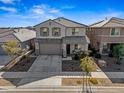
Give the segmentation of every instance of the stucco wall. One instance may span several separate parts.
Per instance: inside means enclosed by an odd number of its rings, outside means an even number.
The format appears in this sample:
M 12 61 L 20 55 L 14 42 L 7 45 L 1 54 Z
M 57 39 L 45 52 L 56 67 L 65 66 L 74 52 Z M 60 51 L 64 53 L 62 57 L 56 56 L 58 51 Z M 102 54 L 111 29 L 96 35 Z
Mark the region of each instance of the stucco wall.
M 77 28 L 79 29 L 79 33 L 78 33 L 75 35 L 74 36 L 79 36 L 84 36 L 86 31 L 86 28 Z M 72 36 L 72 28 L 67 28 L 66 31 L 66 36 Z
M 65 27 L 55 22 L 50 20 L 51 21 L 48 21 L 38 25 L 35 27 L 36 31 L 36 37 L 39 38 L 58 38 L 54 36 L 52 36 L 52 29 L 53 27 L 57 27 L 61 28 L 61 36 L 57 37 L 60 38 L 65 36 Z M 48 27 L 49 29 L 49 36 L 45 37 L 44 36 L 40 36 L 40 28 L 42 27 Z
M 104 28 L 100 27 L 102 28 L 90 28 L 88 32 L 87 30 L 87 34 L 90 39 L 91 43 L 91 46 L 97 48 L 95 49 L 99 49 L 99 47 L 100 47 L 102 43 L 123 43 L 124 41 L 124 28 L 120 28 L 120 35 L 118 36 L 111 36 L 110 34 L 111 28 L 109 27 L 110 28 L 106 27 L 108 28 Z

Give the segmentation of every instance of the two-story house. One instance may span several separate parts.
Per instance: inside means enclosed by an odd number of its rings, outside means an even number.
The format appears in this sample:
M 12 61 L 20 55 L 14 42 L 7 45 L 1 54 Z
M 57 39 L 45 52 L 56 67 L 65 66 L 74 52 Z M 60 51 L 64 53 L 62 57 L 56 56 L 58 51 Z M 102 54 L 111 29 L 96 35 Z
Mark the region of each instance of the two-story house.
M 61 17 L 58 18 L 53 20 L 51 20 L 51 19 L 41 23 L 35 26 L 34 25 L 36 32 L 36 40 L 35 44 L 36 52 L 37 55 L 48 55 L 52 54 L 57 55 L 63 55 L 65 58 L 68 54 L 69 56 L 75 48 L 82 49 L 80 50 L 87 51 L 88 49 L 88 44 L 90 43 L 88 38 L 85 33 L 86 33 L 86 30 L 87 26 L 83 24 Z
M 90 27 L 88 32 L 87 30 L 87 34 L 90 39 L 91 47 L 95 48 L 102 54 L 108 54 L 108 53 L 113 51 L 113 47 L 118 44 L 124 44 L 124 19 L 117 18 L 113 17 L 114 18 L 106 19 L 105 20 L 92 24 Z

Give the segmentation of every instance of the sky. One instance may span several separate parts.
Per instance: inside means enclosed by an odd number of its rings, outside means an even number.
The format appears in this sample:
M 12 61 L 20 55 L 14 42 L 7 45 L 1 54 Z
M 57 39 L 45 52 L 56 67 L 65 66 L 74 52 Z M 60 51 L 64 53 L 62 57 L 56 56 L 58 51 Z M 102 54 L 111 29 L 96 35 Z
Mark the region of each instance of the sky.
M 0 0 L 0 27 L 10 27 L 33 26 L 44 21 L 48 19 L 53 19 L 59 17 L 63 17 L 82 23 L 88 25 L 101 20 L 105 19 L 106 17 L 108 18 L 115 17 L 124 18 L 124 0 Z

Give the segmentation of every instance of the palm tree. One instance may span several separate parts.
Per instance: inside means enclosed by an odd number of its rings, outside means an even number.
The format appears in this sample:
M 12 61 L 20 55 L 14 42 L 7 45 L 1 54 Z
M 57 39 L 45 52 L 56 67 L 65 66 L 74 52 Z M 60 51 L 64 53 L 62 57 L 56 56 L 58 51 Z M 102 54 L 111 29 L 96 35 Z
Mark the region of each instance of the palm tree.
M 83 69 L 81 70 L 86 72 L 85 76 L 86 74 L 86 92 L 88 92 L 88 87 L 87 87 L 89 83 L 89 79 L 87 77 L 90 73 L 92 71 L 96 71 L 96 68 L 94 59 L 91 57 L 90 58 L 87 54 L 87 56 L 81 59 L 80 61 L 81 63 L 80 64 L 80 68 Z M 83 77 L 83 79 L 84 79 L 84 78 Z M 84 86 L 84 83 L 83 84 Z

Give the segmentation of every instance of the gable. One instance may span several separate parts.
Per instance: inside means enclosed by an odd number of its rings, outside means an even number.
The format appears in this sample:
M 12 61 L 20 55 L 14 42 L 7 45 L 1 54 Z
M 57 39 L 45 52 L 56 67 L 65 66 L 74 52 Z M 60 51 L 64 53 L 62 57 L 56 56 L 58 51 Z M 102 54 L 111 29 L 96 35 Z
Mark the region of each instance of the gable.
M 61 24 L 66 26 L 67 27 L 88 27 L 85 25 L 74 21 L 64 18 L 58 18 L 53 20 Z
M 89 26 L 92 27 L 124 27 L 124 19 L 116 18 L 114 17 L 110 19 L 106 19 L 102 21 L 95 23 Z
M 111 20 L 102 27 L 124 27 L 124 20 L 121 20 L 113 19 Z
M 65 26 L 56 22 L 52 20 L 48 20 L 46 21 L 45 21 L 33 27 L 36 27 L 34 28 L 41 27 L 48 27 L 52 26 L 61 27 L 65 27 Z

